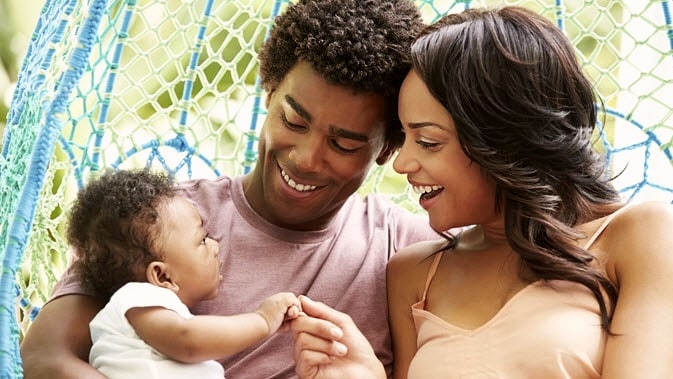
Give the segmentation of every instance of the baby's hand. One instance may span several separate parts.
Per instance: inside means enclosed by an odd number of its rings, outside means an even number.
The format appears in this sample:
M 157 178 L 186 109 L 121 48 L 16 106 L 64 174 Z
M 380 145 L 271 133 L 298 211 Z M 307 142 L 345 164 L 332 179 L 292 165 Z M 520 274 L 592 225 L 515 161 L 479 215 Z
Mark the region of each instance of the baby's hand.
M 284 321 L 293 319 L 299 316 L 301 309 L 301 304 L 299 300 L 294 294 L 287 292 L 283 292 L 271 296 L 263 301 L 256 312 L 264 318 L 268 325 L 269 335 L 274 333 L 280 329 L 283 325 Z

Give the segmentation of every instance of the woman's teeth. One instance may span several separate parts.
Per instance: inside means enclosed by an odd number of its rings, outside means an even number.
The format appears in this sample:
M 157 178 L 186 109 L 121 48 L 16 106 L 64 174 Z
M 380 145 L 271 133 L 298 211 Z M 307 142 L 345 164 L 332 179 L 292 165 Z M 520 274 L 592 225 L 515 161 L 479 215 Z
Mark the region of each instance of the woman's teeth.
M 443 187 L 441 186 L 434 185 L 432 186 L 412 186 L 413 191 L 417 194 L 422 195 L 426 194 L 443 189 Z

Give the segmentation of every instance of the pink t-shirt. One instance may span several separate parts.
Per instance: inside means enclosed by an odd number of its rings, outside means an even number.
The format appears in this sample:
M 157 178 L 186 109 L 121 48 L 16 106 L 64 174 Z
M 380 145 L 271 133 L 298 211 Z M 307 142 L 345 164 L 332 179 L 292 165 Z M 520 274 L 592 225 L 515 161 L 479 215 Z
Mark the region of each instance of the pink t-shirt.
M 196 203 L 210 237 L 220 242 L 221 270 L 223 277 L 219 295 L 215 300 L 204 302 L 192 310 L 195 314 L 212 314 L 229 315 L 254 311 L 262 299 L 281 291 L 303 294 L 349 314 L 371 343 L 390 374 L 392 366 L 392 352 L 387 319 L 387 308 L 385 284 L 385 268 L 387 261 L 395 251 L 414 242 L 439 237 L 431 228 L 425 215 L 413 215 L 380 196 L 372 195 L 363 198 L 358 195 L 351 196 L 328 227 L 320 231 L 301 232 L 284 229 L 271 224 L 255 213 L 244 197 L 241 177 L 222 177 L 215 180 L 196 180 L 180 184 L 185 195 Z M 257 345 L 221 360 L 229 378 L 296 378 L 292 356 L 293 344 L 291 333 L 278 333 Z M 75 277 L 67 276 L 54 288 L 53 297 L 82 292 Z

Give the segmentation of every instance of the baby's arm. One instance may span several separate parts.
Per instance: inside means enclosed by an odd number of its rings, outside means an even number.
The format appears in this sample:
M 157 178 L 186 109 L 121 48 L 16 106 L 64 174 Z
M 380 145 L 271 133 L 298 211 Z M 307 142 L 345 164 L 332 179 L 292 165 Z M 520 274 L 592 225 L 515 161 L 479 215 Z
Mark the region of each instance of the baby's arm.
M 143 307 L 131 308 L 125 316 L 140 338 L 158 351 L 172 359 L 186 363 L 198 362 L 225 357 L 240 351 L 276 332 L 285 320 L 297 317 L 300 309 L 300 302 L 292 293 L 280 293 L 265 299 L 256 312 L 227 316 L 200 315 L 185 319 L 172 310 L 160 307 Z

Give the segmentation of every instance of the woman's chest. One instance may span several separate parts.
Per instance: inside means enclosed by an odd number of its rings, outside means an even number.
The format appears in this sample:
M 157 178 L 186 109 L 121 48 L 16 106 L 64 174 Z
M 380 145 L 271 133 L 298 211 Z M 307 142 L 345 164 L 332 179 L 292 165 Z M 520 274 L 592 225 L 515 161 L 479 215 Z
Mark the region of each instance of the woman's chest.
M 586 378 L 599 377 L 606 336 L 601 327 L 597 303 L 590 291 L 575 283 L 563 282 L 535 282 L 517 293 L 491 318 L 476 328 L 468 329 L 452 324 L 432 313 L 417 307 L 413 311 L 417 334 L 417 351 L 410 370 L 410 378 L 419 377 L 521 378 L 530 377 L 561 378 Z

